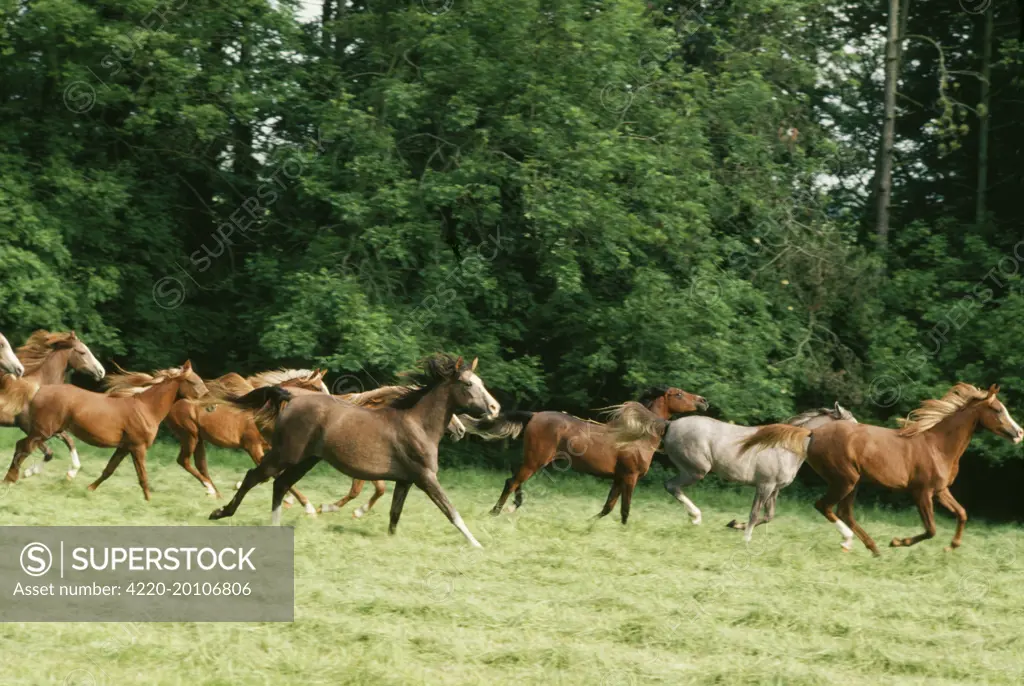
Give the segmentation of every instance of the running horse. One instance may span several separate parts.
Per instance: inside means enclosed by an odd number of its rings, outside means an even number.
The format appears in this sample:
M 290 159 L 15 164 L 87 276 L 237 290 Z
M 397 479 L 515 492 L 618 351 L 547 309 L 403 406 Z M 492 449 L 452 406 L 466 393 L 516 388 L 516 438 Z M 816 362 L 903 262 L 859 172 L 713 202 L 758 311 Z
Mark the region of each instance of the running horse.
M 446 354 L 437 354 L 423 361 L 419 372 L 409 374 L 414 384 L 386 407 L 371 409 L 318 394 L 296 396 L 277 386 L 256 390 L 239 398 L 228 398 L 230 403 L 276 417 L 272 446 L 261 463 L 249 471 L 230 503 L 210 514 L 212 520 L 232 516 L 248 492 L 257 485 L 273 477 L 272 524 L 280 524 L 281 505 L 286 492 L 322 459 L 354 479 L 395 481 L 388 532 L 394 534 L 409 490 L 413 484 L 421 488 L 474 547 L 481 547 L 448 498 L 437 479 L 438 461 L 437 447 L 454 412 L 462 411 L 479 416 L 496 416 L 501 409 L 476 373 L 477 359 L 470 364 Z
M 166 369 L 149 374 L 141 373 L 112 374 L 107 377 L 108 394 L 95 393 L 72 385 L 49 385 L 40 387 L 28 405 L 27 436 L 18 442 L 5 482 L 17 482 L 21 464 L 26 457 L 44 441 L 61 431 L 68 431 L 92 446 L 116 448 L 103 472 L 88 488 L 94 490 L 113 473 L 126 455 L 131 454 L 141 489 L 146 500 L 151 500 L 145 463 L 146 454 L 156 437 L 159 426 L 177 399 L 199 397 L 207 392 L 205 385 L 192 369 L 190 362 L 186 361 L 182 367 Z M 124 395 L 119 392 L 129 387 L 145 387 L 141 392 Z
M 74 370 L 84 372 L 99 380 L 105 376 L 105 370 L 90 350 L 73 331 L 55 333 L 44 330 L 36 330 L 28 339 L 24 345 L 17 349 L 16 354 L 22 366 L 23 375 L 5 375 L 0 378 L 0 427 L 17 427 L 27 433 L 27 418 L 24 413 L 35 394 L 43 386 L 64 384 L 66 370 L 69 366 Z M 62 431 L 56 435 L 69 447 L 73 469 L 67 474 L 72 478 L 80 467 L 80 460 L 74 442 L 66 432 Z M 43 442 L 38 446 L 44 454 L 44 462 L 53 459 L 53 451 Z M 42 472 L 42 463 L 28 468 L 25 473 L 26 477 Z
M 839 529 L 844 538 L 842 550 L 849 551 L 854 533 L 875 556 L 879 555 L 878 546 L 854 518 L 853 507 L 858 485 L 863 479 L 890 489 L 908 491 L 914 500 L 926 531 L 916 536 L 892 539 L 890 547 L 907 547 L 935 536 L 933 498 L 956 516 L 957 528 L 948 550 L 960 547 L 967 517 L 966 512 L 949 490 L 958 473 L 959 461 L 979 425 L 1018 444 L 1024 437 L 1024 432 L 997 397 L 1000 388 L 993 384 L 986 392 L 966 383 L 957 383 L 941 399 L 926 400 L 894 429 L 845 421 L 830 423 L 813 430 L 785 425 L 768 425 L 744 441 L 743 450 L 780 446 L 806 458 L 807 463 L 828 483 L 826 494 L 814 504 L 817 510 Z M 838 517 L 832 510 L 838 504 Z
M 15 377 L 19 377 L 23 376 L 25 370 L 22 363 L 15 354 L 11 345 L 6 337 L 0 332 L 0 374 L 9 374 Z
M 701 524 L 701 512 L 683 492 L 682 488 L 697 482 L 712 472 L 725 480 L 755 486 L 755 497 L 746 523 L 734 519 L 727 526 L 745 532 L 745 539 L 749 542 L 756 526 L 769 522 L 774 518 L 776 501 L 781 489 L 793 482 L 804 459 L 790 451 L 779 448 L 763 449 L 752 458 L 741 450 L 742 441 L 755 434 L 758 428 L 737 425 L 702 416 L 685 417 L 669 422 L 636 403 L 627 403 L 611 410 L 611 423 L 619 442 L 659 440 L 670 464 L 678 473 L 664 482 L 665 489 L 689 511 L 693 524 Z M 836 402 L 834 407 L 809 410 L 787 420 L 787 424 L 812 429 L 829 422 L 844 420 L 857 422 L 852 414 Z
M 503 491 L 490 514 L 499 515 L 513 490 L 515 497 L 511 511 L 518 509 L 523 503 L 522 487 L 534 474 L 559 457 L 566 457 L 575 471 L 612 480 L 612 485 L 604 507 L 596 517 L 603 517 L 610 513 L 621 495 L 621 522 L 627 524 L 635 484 L 649 469 L 660 440 L 640 440 L 627 446 L 620 446 L 613 432 L 607 425 L 582 419 L 560 412 L 549 411 L 537 412 L 512 411 L 491 420 L 476 421 L 463 419 L 468 431 L 487 439 L 514 438 L 523 433 L 524 441 L 523 458 L 520 468 L 506 481 Z M 672 387 L 659 386 L 649 389 L 641 395 L 639 402 L 655 416 L 667 421 L 673 414 L 707 410 L 708 404 L 703 397 Z

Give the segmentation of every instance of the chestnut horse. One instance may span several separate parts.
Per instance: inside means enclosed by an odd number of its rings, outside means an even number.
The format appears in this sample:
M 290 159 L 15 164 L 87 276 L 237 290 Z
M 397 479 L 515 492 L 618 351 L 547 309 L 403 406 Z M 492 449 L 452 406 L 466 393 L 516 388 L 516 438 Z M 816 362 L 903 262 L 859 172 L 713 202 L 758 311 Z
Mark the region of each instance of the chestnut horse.
M 230 399 L 234 404 L 277 417 L 271 448 L 259 465 L 249 471 L 231 502 L 210 514 L 212 520 L 233 515 L 250 489 L 273 477 L 272 524 L 280 524 L 281 505 L 285 492 L 323 459 L 350 477 L 368 480 L 396 480 L 392 501 L 389 534 L 395 532 L 407 494 L 413 483 L 423 490 L 473 546 L 481 547 L 448 499 L 436 476 L 438 468 L 437 446 L 454 412 L 461 410 L 476 415 L 496 416 L 501 408 L 475 372 L 478 360 L 469 365 L 444 353 L 424 360 L 419 374 L 409 374 L 415 385 L 385 408 L 371 409 L 317 394 L 294 397 L 287 391 L 278 387 L 259 389 L 243 397 Z
M 104 378 L 105 370 L 89 349 L 77 336 L 74 331 L 54 333 L 39 329 L 15 352 L 22 366 L 21 378 L 6 375 L 0 378 L 0 427 L 18 427 L 27 433 L 26 418 L 23 414 L 32 398 L 40 387 L 46 385 L 63 384 L 68 366 L 91 375 L 98 380 Z M 70 450 L 74 473 L 80 466 L 79 457 L 73 441 L 67 433 L 62 431 L 58 435 Z M 44 443 L 39 446 L 44 454 L 44 462 L 53 459 L 53 451 Z M 25 477 L 41 472 L 42 463 L 26 469 Z
M 504 414 L 493 420 L 465 421 L 468 431 L 486 439 L 513 438 L 524 432 L 523 462 L 513 476 L 506 480 L 504 488 L 491 514 L 500 514 L 510 494 L 516 492 L 511 512 L 517 510 L 523 503 L 522 487 L 533 475 L 558 457 L 565 457 L 575 471 L 613 480 L 607 500 L 598 517 L 603 517 L 611 512 L 620 496 L 622 500 L 620 511 L 622 524 L 627 524 L 635 484 L 649 469 L 661 438 L 642 440 L 628 446 L 620 446 L 608 425 L 578 418 L 561 412 L 547 411 L 535 413 L 517 411 Z M 704 398 L 673 387 L 650 388 L 640 398 L 639 402 L 660 418 L 667 420 L 672 414 L 706 410 L 709 405 Z
M 987 392 L 965 383 L 957 383 L 941 400 L 926 400 L 903 421 L 899 430 L 845 421 L 834 422 L 812 430 L 785 425 L 771 425 L 764 427 L 743 442 L 743 449 L 779 446 L 805 457 L 807 462 L 828 484 L 827 493 L 814 505 L 844 535 L 843 550 L 849 551 L 854 532 L 874 555 L 880 554 L 876 544 L 854 518 L 853 507 L 858 483 L 865 479 L 891 489 L 908 491 L 914 499 L 926 531 L 914 537 L 891 539 L 891 547 L 910 546 L 936 535 L 932 498 L 956 515 L 957 527 L 948 551 L 960 546 L 967 517 L 964 509 L 948 490 L 958 473 L 959 461 L 979 425 L 1018 444 L 1024 437 L 1024 432 L 997 397 L 998 385 L 992 385 Z M 838 518 L 831 509 L 838 504 Z
M 166 426 L 179 441 L 180 447 L 177 463 L 203 485 L 211 497 L 220 496 L 209 474 L 205 443 L 209 442 L 218 447 L 245 450 L 258 465 L 268 445 L 254 419 L 252 412 L 220 404 L 204 402 L 205 397 L 197 399 L 181 399 L 174 404 L 165 420 Z M 263 373 L 244 378 L 234 372 L 207 382 L 208 395 L 213 398 L 229 395 L 242 395 L 259 387 L 278 385 L 315 392 L 329 393 L 322 380 L 326 370 L 319 371 L 282 369 Z M 314 508 L 300 492 L 293 490 L 294 494 L 309 514 L 315 514 Z M 196 466 L 190 463 L 194 453 Z
M 0 374 L 10 374 L 16 377 L 22 377 L 25 371 L 23 364 L 14 353 L 13 349 L 7 338 L 0 332 Z
M 186 361 L 182 367 L 163 370 L 153 374 L 133 373 L 111 375 L 106 379 L 111 394 L 96 393 L 71 385 L 50 385 L 41 387 L 30 402 L 28 410 L 28 435 L 17 443 L 13 460 L 5 478 L 5 482 L 17 482 L 22 461 L 41 443 L 58 432 L 67 430 L 90 445 L 116 449 L 102 473 L 88 488 L 94 490 L 113 473 L 126 455 L 131 454 L 145 499 L 151 500 L 145 464 L 146 452 L 156 438 L 159 425 L 178 398 L 194 398 L 206 393 L 205 383 L 192 371 L 190 362 Z M 115 394 L 129 387 L 145 387 L 144 391 L 125 396 Z

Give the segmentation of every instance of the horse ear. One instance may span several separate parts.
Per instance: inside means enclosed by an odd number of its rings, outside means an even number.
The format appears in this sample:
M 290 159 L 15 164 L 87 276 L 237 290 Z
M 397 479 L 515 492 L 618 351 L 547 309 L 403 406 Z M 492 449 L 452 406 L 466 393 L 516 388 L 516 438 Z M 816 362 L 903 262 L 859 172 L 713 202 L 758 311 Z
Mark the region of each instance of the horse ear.
M 456 370 L 461 370 L 464 364 L 464 360 L 462 356 L 459 356 L 455 362 L 455 366 Z
M 988 397 L 994 396 L 998 393 L 1000 389 L 998 384 L 992 384 L 988 390 Z
M 183 371 L 185 372 L 189 372 L 192 370 L 192 366 L 190 360 L 186 360 L 184 364 L 182 366 Z
M 70 339 L 75 340 L 77 340 L 77 336 L 74 330 L 71 330 L 70 333 Z
M 475 372 L 477 368 L 478 364 L 478 358 L 474 358 L 471 365 L 471 371 Z

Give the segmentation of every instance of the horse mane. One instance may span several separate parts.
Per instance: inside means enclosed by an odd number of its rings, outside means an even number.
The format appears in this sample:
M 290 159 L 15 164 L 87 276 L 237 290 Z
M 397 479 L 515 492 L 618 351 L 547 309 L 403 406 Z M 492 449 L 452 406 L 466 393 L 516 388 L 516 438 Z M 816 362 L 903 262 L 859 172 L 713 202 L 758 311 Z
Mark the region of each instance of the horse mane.
M 71 332 L 59 332 L 55 333 L 40 329 L 32 333 L 26 342 L 14 352 L 25 368 L 25 374 L 29 374 L 42 366 L 52 353 L 55 347 L 63 343 L 70 342 L 75 334 Z
M 657 385 L 646 388 L 640 395 L 637 401 L 649 410 L 652 403 L 667 393 L 670 388 L 669 386 L 661 385 Z
M 39 385 L 28 379 L 20 378 L 10 374 L 2 374 L 0 378 L 0 412 L 15 415 L 22 412 L 38 390 Z
M 252 387 L 252 389 L 285 384 L 290 381 L 297 381 L 312 382 L 316 379 L 320 379 L 321 375 L 319 372 L 307 369 L 288 369 L 282 368 L 275 370 L 271 370 L 263 372 L 250 376 L 246 380 Z M 234 395 L 244 395 L 244 393 L 234 393 Z
M 337 396 L 346 401 L 356 405 L 373 408 L 392 404 L 396 400 L 408 394 L 417 389 L 411 386 L 383 386 L 378 388 L 358 393 L 350 393 Z
M 235 372 L 231 372 L 220 377 L 205 382 L 208 390 L 207 395 L 214 395 L 218 396 L 229 395 L 235 395 L 239 396 L 244 395 L 253 390 L 254 386 L 247 380 Z
M 456 379 L 461 373 L 471 367 L 461 358 L 456 358 L 446 353 L 437 353 L 422 360 L 419 364 L 417 370 L 404 372 L 399 375 L 410 380 L 410 384 L 401 388 L 389 405 L 396 409 L 409 409 L 413 407 L 425 396 L 435 388 L 442 383 Z
M 834 410 L 830 408 L 822 407 L 807 410 L 795 416 L 789 418 L 783 423 L 794 426 L 802 426 L 817 417 L 822 416 L 834 417 Z
M 988 393 L 970 384 L 960 382 L 955 385 L 940 399 L 927 399 L 922 402 L 920 407 L 910 412 L 907 418 L 898 420 L 901 427 L 898 432 L 900 436 L 911 437 L 919 434 L 933 427 L 946 418 L 965 407 L 975 400 L 982 400 L 986 398 Z
M 115 364 L 120 373 L 106 375 L 105 380 L 106 394 L 113 397 L 127 397 L 141 393 L 153 386 L 170 379 L 178 378 L 184 374 L 184 369 L 180 367 L 174 367 L 152 372 L 151 374 L 142 372 L 131 372 L 124 370 Z

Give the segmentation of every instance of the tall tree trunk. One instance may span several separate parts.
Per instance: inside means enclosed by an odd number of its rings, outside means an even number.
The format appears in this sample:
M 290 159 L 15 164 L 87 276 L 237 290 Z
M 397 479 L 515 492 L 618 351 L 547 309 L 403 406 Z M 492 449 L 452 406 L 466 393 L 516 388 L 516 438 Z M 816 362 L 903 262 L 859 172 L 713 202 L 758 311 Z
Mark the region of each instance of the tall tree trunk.
M 331 43 L 331 33 L 328 26 L 332 20 L 333 16 L 332 0 L 322 0 L 321 34 L 322 36 L 321 41 L 323 49 L 326 55 L 330 51 Z M 338 0 L 340 10 L 343 0 Z
M 892 184 L 892 170 L 895 122 L 895 101 L 898 78 L 898 51 L 900 20 L 900 0 L 890 0 L 886 48 L 884 99 L 884 120 L 881 143 L 879 170 L 876 226 L 879 249 L 884 251 L 888 241 Z
M 990 122 L 990 83 L 994 13 L 992 6 L 986 10 L 983 42 L 983 59 L 981 77 L 981 93 L 979 111 L 980 122 L 977 167 L 977 179 L 975 221 L 979 227 L 984 221 L 986 212 L 988 173 L 988 157 Z

